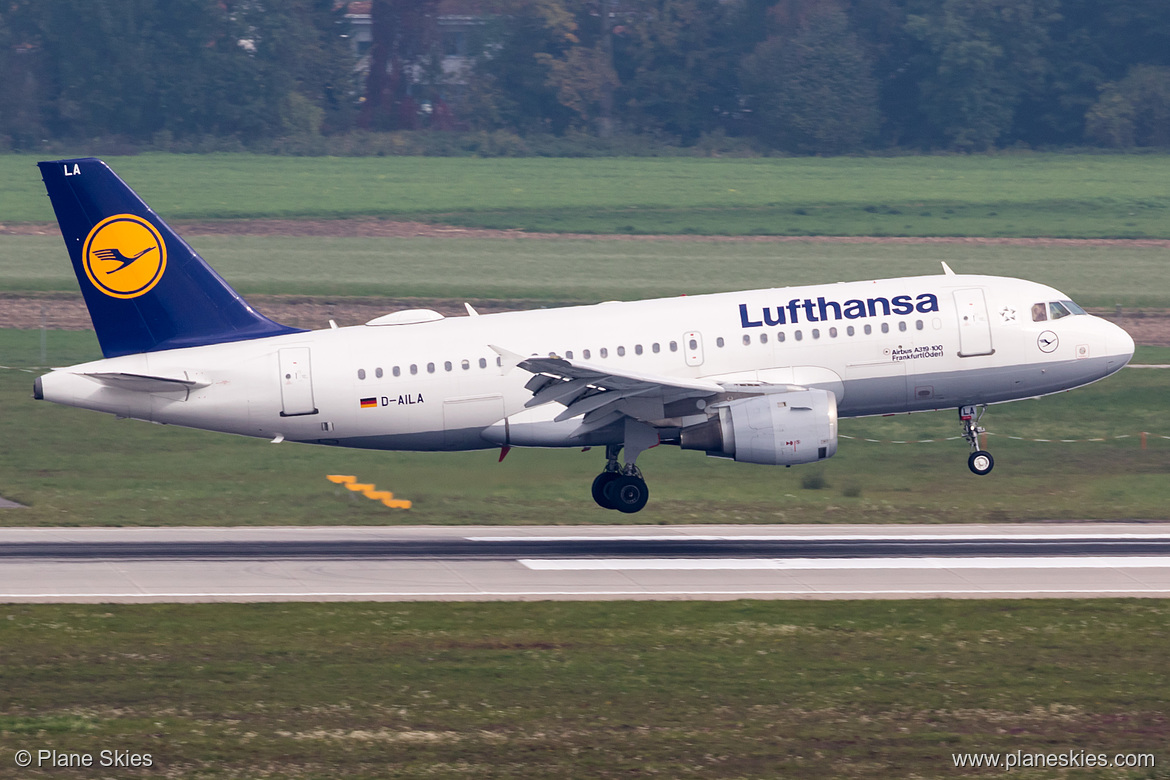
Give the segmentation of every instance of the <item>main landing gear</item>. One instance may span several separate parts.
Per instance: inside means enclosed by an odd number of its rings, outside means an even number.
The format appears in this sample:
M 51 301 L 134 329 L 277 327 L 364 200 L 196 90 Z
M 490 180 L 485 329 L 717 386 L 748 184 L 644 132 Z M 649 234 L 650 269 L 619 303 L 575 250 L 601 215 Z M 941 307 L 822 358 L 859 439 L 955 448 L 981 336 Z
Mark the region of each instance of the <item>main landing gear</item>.
M 658 434 L 651 426 L 627 419 L 625 426 L 625 436 L 626 462 L 624 466 L 619 464 L 618 457 L 624 445 L 610 444 L 606 446 L 606 465 L 604 471 L 596 477 L 592 485 L 592 496 L 597 504 L 606 509 L 615 509 L 624 513 L 636 513 L 646 506 L 649 495 L 648 488 L 641 472 L 634 463 L 643 450 L 658 445 Z
M 975 406 L 964 406 L 959 409 L 960 420 L 963 428 L 963 436 L 971 446 L 972 452 L 968 460 L 969 469 L 976 475 L 982 476 L 991 472 L 994 466 L 994 459 L 990 452 L 980 449 L 979 436 L 986 430 L 978 424 L 986 412 L 986 404 L 980 408 L 977 415 Z

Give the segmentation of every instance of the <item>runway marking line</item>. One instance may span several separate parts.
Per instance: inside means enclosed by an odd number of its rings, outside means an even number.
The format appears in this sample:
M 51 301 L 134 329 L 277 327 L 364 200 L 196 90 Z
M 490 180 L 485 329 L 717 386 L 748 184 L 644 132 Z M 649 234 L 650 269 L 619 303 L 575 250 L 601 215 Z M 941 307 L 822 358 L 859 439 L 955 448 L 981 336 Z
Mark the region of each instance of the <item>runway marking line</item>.
M 730 558 L 690 559 L 665 558 L 591 559 L 518 559 L 519 563 L 534 571 L 631 571 L 654 570 L 700 571 L 735 570 L 745 571 L 840 570 L 1003 569 L 1170 568 L 1170 556 L 1143 556 L 1079 557 L 1075 556 L 1045 557 L 1019 556 L 1015 557 L 853 558 L 789 558 Z

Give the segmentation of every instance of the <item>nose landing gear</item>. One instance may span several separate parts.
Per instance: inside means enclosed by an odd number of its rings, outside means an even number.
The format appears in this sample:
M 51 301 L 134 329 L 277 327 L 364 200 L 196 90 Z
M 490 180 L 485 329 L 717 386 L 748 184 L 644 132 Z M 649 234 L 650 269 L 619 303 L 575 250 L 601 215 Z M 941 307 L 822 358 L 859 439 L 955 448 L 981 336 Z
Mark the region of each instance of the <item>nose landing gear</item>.
M 987 430 L 978 424 L 986 412 L 987 405 L 983 405 L 976 414 L 976 406 L 964 406 L 959 408 L 959 415 L 963 430 L 963 436 L 971 446 L 972 452 L 968 460 L 969 469 L 976 475 L 982 476 L 991 472 L 994 466 L 994 459 L 990 452 L 980 449 L 979 436 Z

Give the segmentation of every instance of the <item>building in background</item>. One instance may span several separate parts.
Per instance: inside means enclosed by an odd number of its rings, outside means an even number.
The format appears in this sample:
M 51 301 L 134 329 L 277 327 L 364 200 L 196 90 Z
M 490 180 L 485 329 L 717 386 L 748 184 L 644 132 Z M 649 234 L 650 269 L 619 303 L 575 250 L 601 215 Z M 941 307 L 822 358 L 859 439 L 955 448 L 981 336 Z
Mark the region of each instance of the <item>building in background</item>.
M 473 43 L 487 22 L 481 3 L 470 0 L 434 0 L 411 3 L 395 3 L 388 0 L 354 0 L 346 4 L 349 42 L 355 59 L 355 74 L 360 85 L 363 123 L 368 129 L 459 129 L 458 108 L 465 99 L 474 58 Z

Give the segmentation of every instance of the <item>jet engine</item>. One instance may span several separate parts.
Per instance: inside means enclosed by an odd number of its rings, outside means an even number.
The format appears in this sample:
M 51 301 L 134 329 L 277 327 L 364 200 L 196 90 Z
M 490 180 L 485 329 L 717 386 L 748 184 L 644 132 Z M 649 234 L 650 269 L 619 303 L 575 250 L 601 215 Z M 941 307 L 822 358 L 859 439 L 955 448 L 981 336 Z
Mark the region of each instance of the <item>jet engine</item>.
M 736 461 L 772 465 L 790 465 L 814 462 L 833 456 L 837 449 L 837 410 L 836 395 L 825 390 L 812 389 L 747 397 L 713 405 L 707 409 L 713 413 L 706 422 L 681 429 L 680 444 L 683 449 L 702 450 L 711 456 L 732 458 Z

